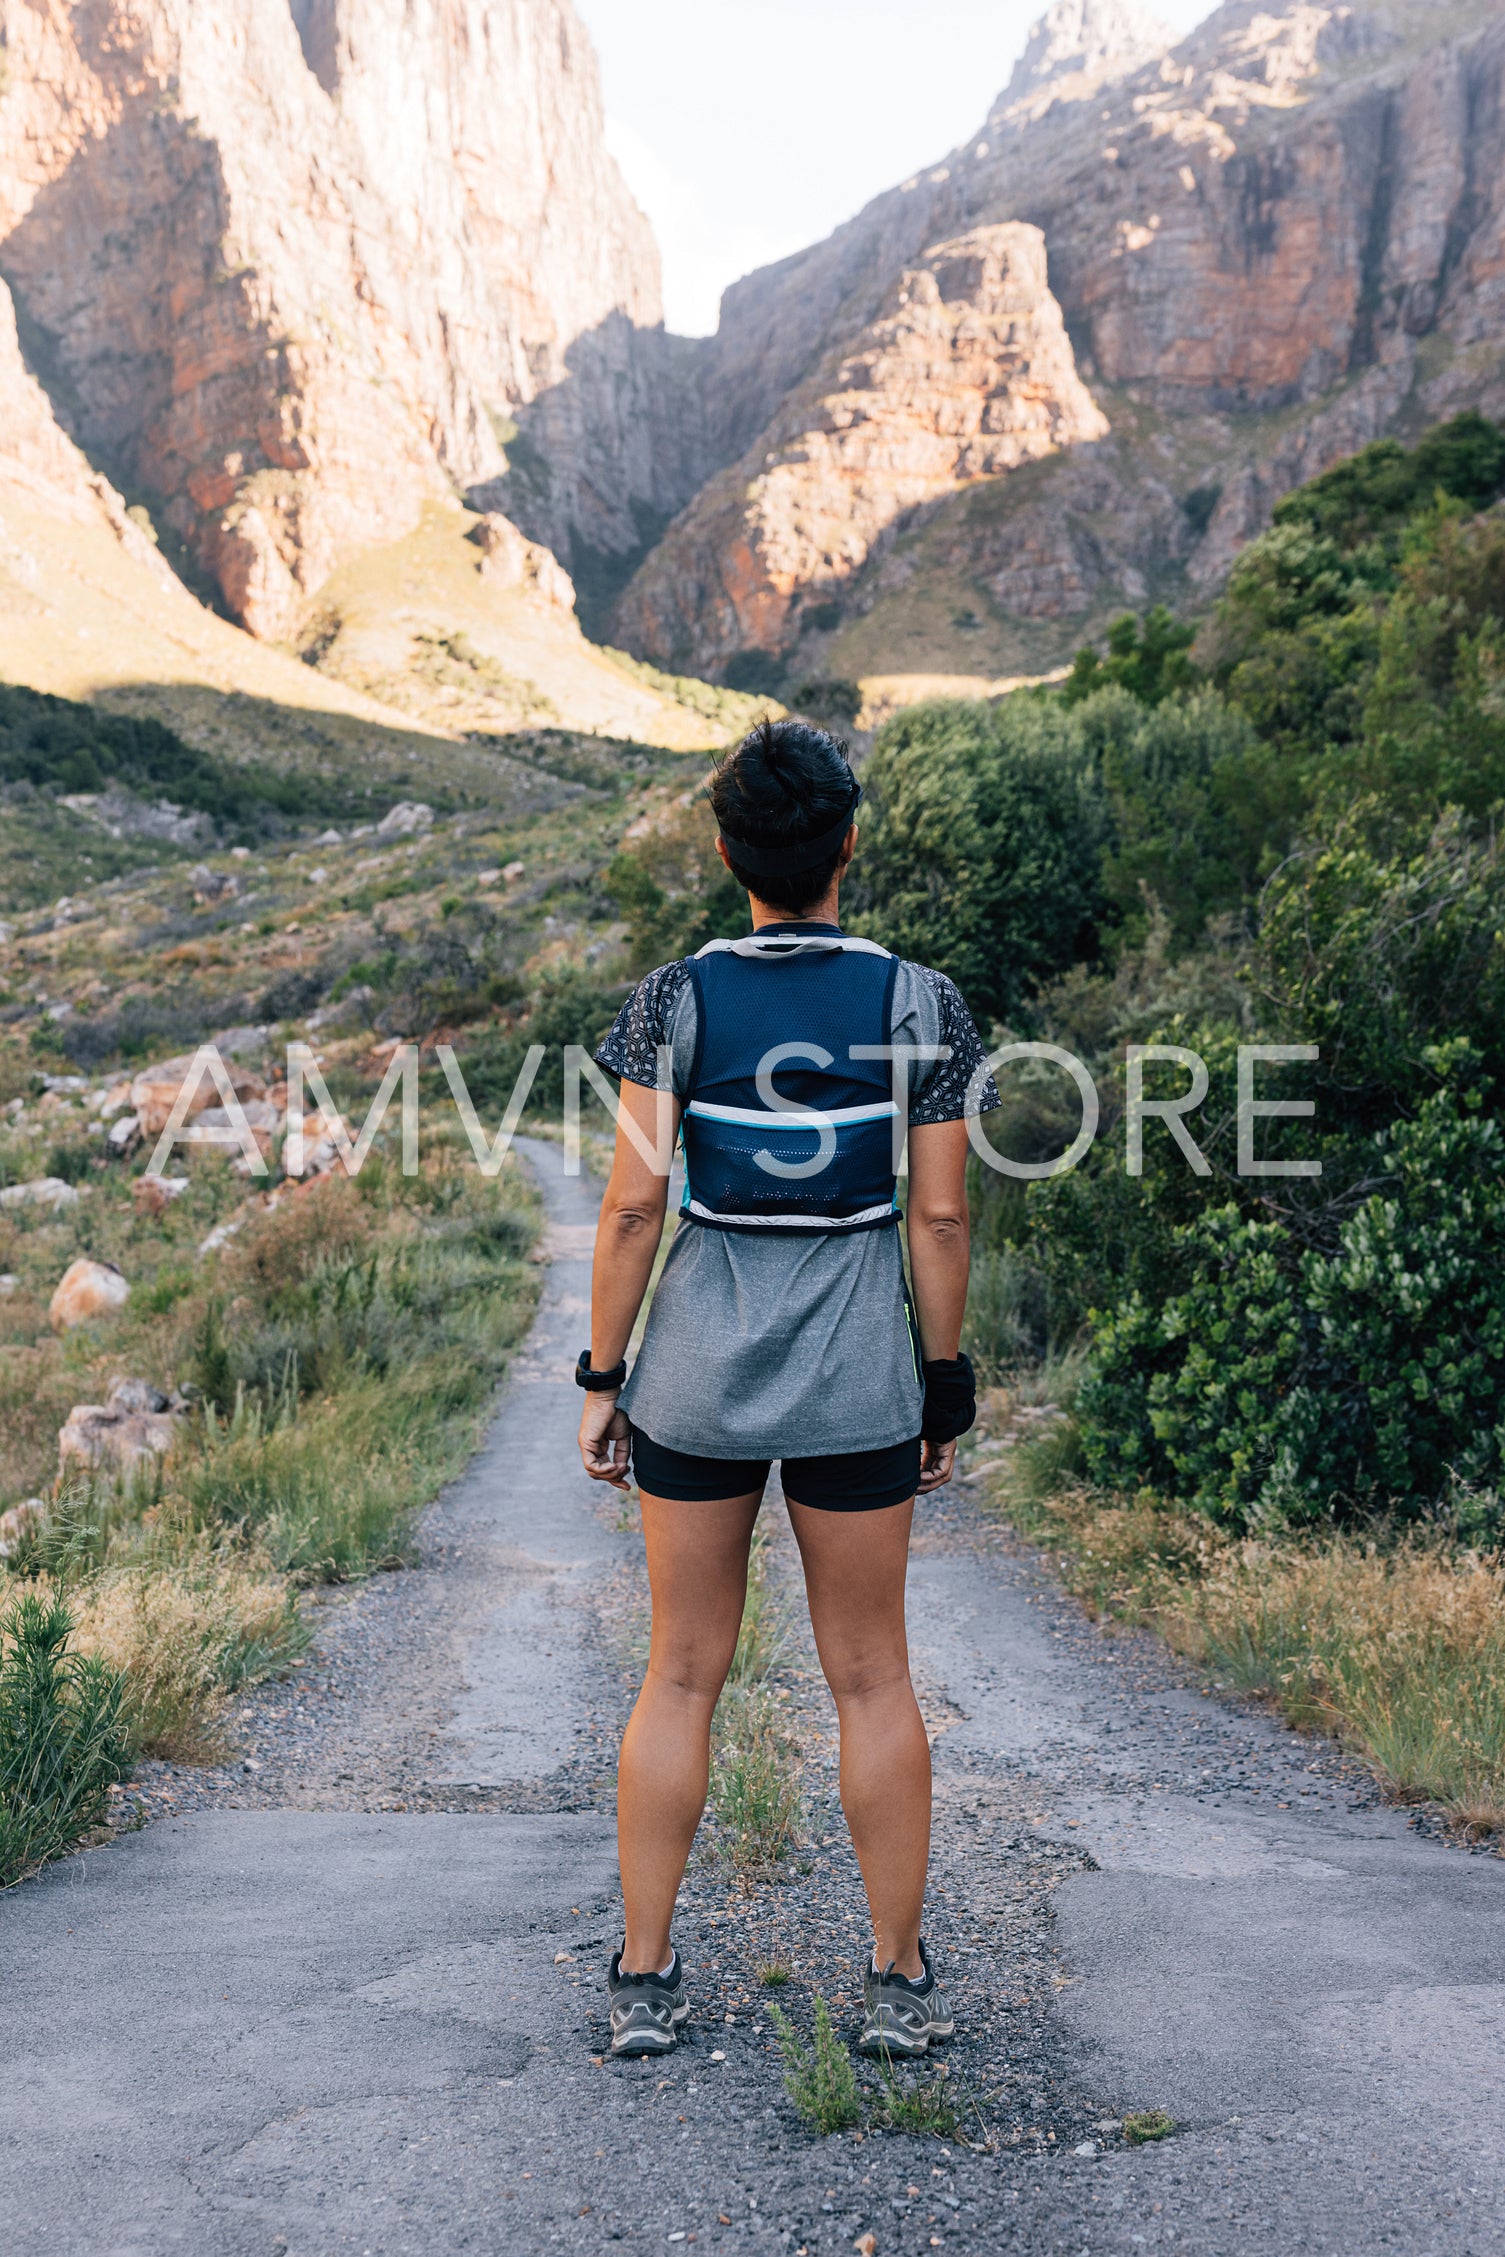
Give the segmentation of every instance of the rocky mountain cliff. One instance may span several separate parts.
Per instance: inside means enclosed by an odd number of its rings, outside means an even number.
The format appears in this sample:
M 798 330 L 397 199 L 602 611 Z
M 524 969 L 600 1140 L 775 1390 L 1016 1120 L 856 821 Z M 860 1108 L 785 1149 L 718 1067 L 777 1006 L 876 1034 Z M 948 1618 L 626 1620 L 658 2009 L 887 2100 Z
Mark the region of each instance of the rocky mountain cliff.
M 639 540 L 633 506 L 654 507 L 650 355 L 660 319 L 658 257 L 648 228 L 605 151 L 595 59 L 569 0 L 104 0 L 3 0 L 0 90 L 0 270 L 15 296 L 28 363 L 74 441 L 174 533 L 234 616 L 261 636 L 287 638 L 342 554 L 406 534 L 427 505 L 469 488 L 492 500 L 519 409 L 546 393 L 582 443 L 562 449 L 536 509 L 563 544 L 574 526 L 605 545 Z
M 787 398 L 750 455 L 706 485 L 683 522 L 640 571 L 621 613 L 636 639 L 654 649 L 695 651 L 700 664 L 720 664 L 747 647 L 777 650 L 800 639 L 802 609 L 859 574 L 875 545 L 895 522 L 974 480 L 997 478 L 1056 449 L 1103 436 L 1109 427 L 1077 374 L 1057 303 L 1046 285 L 1045 242 L 1036 228 L 1016 223 L 979 228 L 937 245 L 901 272 L 878 314 L 848 345 L 835 348 Z
M 680 664 L 724 664 L 732 617 L 795 672 L 994 674 L 1050 666 L 1124 603 L 1186 598 L 1217 579 L 1281 493 L 1380 433 L 1417 427 L 1470 403 L 1505 411 L 1505 24 L 1495 0 L 1231 0 L 1180 44 L 1124 0 L 1057 0 L 975 140 L 875 202 L 826 241 L 729 291 L 706 382 L 712 454 L 735 466 L 691 502 L 621 600 L 617 622 L 628 647 Z M 839 398 L 828 380 L 845 354 L 861 354 L 905 275 L 927 270 L 955 240 L 1011 222 L 1040 233 L 1049 287 L 1098 417 L 1060 423 L 1049 459 L 979 465 L 965 454 L 918 500 L 907 447 L 854 493 L 831 443 L 810 441 Z

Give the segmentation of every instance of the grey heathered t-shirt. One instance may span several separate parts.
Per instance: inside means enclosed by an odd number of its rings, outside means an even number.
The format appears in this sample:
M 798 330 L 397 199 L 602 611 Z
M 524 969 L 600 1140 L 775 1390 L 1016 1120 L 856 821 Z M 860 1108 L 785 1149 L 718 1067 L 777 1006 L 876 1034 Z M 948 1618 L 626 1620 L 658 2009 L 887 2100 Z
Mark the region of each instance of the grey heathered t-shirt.
M 663 1446 L 713 1458 L 778 1459 L 876 1449 L 908 1440 L 919 1432 L 923 1396 L 918 1331 L 912 1320 L 897 1228 L 798 1237 L 753 1235 L 680 1222 L 659 1280 L 639 1354 L 620 1401 L 637 1427 Z M 928 1125 L 991 1109 L 999 1100 L 990 1078 L 969 1089 L 986 1054 L 954 983 L 934 970 L 901 960 L 896 974 L 889 1041 L 896 1045 L 950 1049 L 949 1059 L 909 1065 L 909 1125 Z M 672 1090 L 685 1097 L 695 1048 L 697 1005 L 687 960 L 651 972 L 629 998 L 596 1055 L 602 1069 L 647 1088 L 656 1087 L 660 1045 L 672 1051 Z

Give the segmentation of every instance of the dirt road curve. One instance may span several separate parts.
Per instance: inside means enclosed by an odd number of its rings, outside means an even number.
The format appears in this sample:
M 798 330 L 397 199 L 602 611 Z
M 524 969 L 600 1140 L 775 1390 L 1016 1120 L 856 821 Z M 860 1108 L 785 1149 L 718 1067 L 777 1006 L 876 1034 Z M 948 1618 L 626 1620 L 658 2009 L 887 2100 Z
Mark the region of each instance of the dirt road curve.
M 481 1456 L 427 1522 L 422 1565 L 330 1606 L 311 1666 L 248 1705 L 237 1767 L 202 1780 L 155 1778 L 152 1825 L 0 1899 L 0 2219 L 17 2257 L 415 2257 L 696 2247 L 826 2257 L 872 2234 L 879 2257 L 927 2251 L 1283 2257 L 1307 2251 L 1495 2257 L 1505 2242 L 1505 1862 L 1438 1847 L 1369 1798 L 1335 1759 L 1201 1695 L 1144 1641 L 1104 1637 L 958 1494 L 924 1516 L 911 1589 L 917 1674 L 938 1750 L 935 1940 L 966 2017 L 952 2054 L 973 2147 L 876 2132 L 816 2139 L 787 2103 L 755 1974 L 771 1953 L 792 1965 L 795 2019 L 818 1987 L 849 2020 L 862 1915 L 832 1796 L 830 1714 L 805 1651 L 789 1657 L 788 1694 L 808 1744 L 809 1848 L 785 1880 L 741 1894 L 701 1862 L 680 1930 L 698 2009 L 688 2044 L 667 2064 L 603 2066 L 599 1969 L 617 1933 L 609 1758 L 641 1623 L 641 1590 L 632 1525 L 577 1472 L 570 1363 L 583 1335 L 593 1194 L 533 1144 L 555 1228 L 541 1316 Z M 1177 2119 L 1173 2138 L 1136 2151 L 1111 2126 L 1150 2107 Z

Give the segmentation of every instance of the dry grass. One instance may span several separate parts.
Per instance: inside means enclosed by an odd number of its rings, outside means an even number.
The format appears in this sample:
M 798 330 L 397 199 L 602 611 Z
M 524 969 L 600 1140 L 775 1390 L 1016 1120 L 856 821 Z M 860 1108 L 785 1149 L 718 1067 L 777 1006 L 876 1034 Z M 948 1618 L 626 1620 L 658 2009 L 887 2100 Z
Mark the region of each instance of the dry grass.
M 1049 1464 L 1063 1449 L 1043 1440 L 1019 1448 L 995 1481 L 995 1500 L 1014 1522 L 1053 1550 L 1065 1581 L 1095 1610 L 1151 1626 L 1226 1687 L 1268 1698 L 1297 1729 L 1329 1733 L 1366 1759 L 1394 1800 L 1434 1804 L 1471 1835 L 1505 1833 L 1505 1561 L 1413 1536 L 1385 1546 L 1338 1535 L 1314 1542 L 1232 1540 L 1201 1518 L 1144 1493 L 1128 1499 L 1051 1481 Z
M 205 1763 L 221 1760 L 226 1752 L 221 1722 L 227 1692 L 292 1660 L 308 1643 L 287 1581 L 254 1555 L 197 1539 L 134 1547 L 69 1597 L 76 1651 L 97 1656 L 124 1675 L 123 1722 L 136 1752 L 178 1762 Z
M 1168 1617 L 1180 1645 L 1231 1685 L 1269 1695 L 1297 1727 L 1330 1731 L 1363 1753 L 1396 1800 L 1435 1803 L 1471 1832 L 1505 1831 L 1505 1566 L 1495 1561 L 1412 1545 L 1385 1555 L 1337 1540 L 1310 1552 L 1246 1543 L 1220 1563 Z

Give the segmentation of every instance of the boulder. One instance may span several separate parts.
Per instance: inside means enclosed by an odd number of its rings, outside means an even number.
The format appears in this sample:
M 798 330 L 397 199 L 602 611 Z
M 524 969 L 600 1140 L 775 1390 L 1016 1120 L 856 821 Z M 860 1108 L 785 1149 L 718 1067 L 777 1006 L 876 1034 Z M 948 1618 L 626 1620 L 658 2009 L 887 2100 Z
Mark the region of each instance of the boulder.
M 214 870 L 205 863 L 195 867 L 189 874 L 195 900 L 202 905 L 237 895 L 240 889 L 238 879 L 233 874 Z
M 226 1059 L 261 1055 L 266 1051 L 272 1030 L 269 1025 L 245 1023 L 219 1030 L 209 1036 L 209 1043 Z
M 129 1282 L 115 1264 L 81 1257 L 69 1266 L 55 1291 L 49 1306 L 49 1317 L 54 1330 L 64 1332 L 99 1317 L 115 1313 L 127 1302 L 130 1292 Z
M 154 1467 L 169 1452 L 178 1430 L 178 1418 L 165 1394 L 144 1380 L 128 1379 L 116 1382 L 105 1405 L 76 1405 L 59 1433 L 59 1471 L 108 1472 L 128 1478 L 144 1468 Z
M 112 1122 L 106 1134 L 106 1141 L 113 1150 L 122 1153 L 137 1141 L 141 1133 L 141 1117 L 134 1113 L 125 1113 Z
M 0 1190 L 0 1208 L 16 1208 L 35 1205 L 49 1208 L 55 1211 L 76 1205 L 81 1197 L 78 1189 L 61 1179 L 46 1177 Z
M 241 1111 L 263 1159 L 270 1157 L 274 1140 L 282 1125 L 282 1116 L 277 1107 L 264 1098 L 247 1097 L 241 1100 Z M 225 1131 L 240 1127 L 225 1106 L 208 1107 L 196 1117 L 195 1126 L 203 1130 L 215 1129 Z M 217 1149 L 233 1150 L 228 1144 Z
M 125 1415 L 160 1413 L 174 1407 L 173 1398 L 150 1382 L 134 1377 L 123 1377 L 112 1383 L 107 1395 L 107 1408 Z
M 379 836 L 403 836 L 427 829 L 433 822 L 433 807 L 421 802 L 399 802 L 391 808 L 375 827 Z
M 192 1069 L 194 1052 L 171 1058 L 145 1069 L 133 1080 L 130 1096 L 144 1136 L 159 1136 Z M 243 1102 L 249 1098 L 263 1099 L 267 1091 L 264 1080 L 233 1062 L 224 1061 L 225 1071 L 237 1098 Z M 194 1091 L 185 1118 L 185 1126 L 208 1109 L 221 1106 L 221 1096 L 212 1078 L 205 1072 Z

